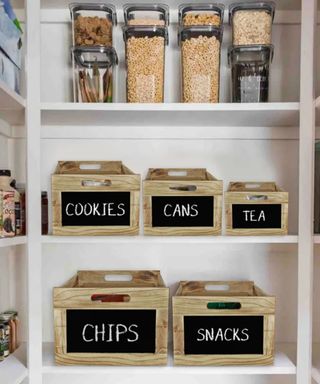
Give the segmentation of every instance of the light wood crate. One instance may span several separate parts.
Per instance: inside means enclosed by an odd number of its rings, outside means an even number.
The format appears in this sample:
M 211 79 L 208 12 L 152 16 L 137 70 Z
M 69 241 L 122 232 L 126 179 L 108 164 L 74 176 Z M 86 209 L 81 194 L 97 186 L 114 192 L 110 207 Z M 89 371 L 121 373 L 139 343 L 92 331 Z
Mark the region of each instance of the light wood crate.
M 188 169 L 176 168 L 160 169 L 150 169 L 146 178 L 143 184 L 144 198 L 144 235 L 170 235 L 174 236 L 185 235 L 220 235 L 222 226 L 222 204 L 223 182 L 218 180 L 205 169 L 187 168 Z M 181 227 L 177 226 L 171 227 L 159 227 L 153 226 L 152 207 L 152 197 L 170 196 L 174 197 L 185 196 L 196 196 L 197 197 L 206 196 L 214 198 L 213 207 L 213 221 L 212 225 L 208 226 Z
M 166 288 L 159 271 L 78 271 L 77 275 L 67 282 L 64 286 L 53 289 L 55 340 L 55 360 L 58 365 L 109 365 L 114 366 L 118 365 L 139 366 L 165 365 L 167 363 L 168 319 L 169 289 Z M 156 310 L 156 328 L 155 353 L 67 353 L 67 326 L 66 313 L 67 309 L 84 309 L 141 310 Z M 92 301 L 92 295 L 97 295 L 114 297 L 121 296 L 128 297 L 129 300 L 109 302 Z M 132 276 L 132 281 L 105 281 L 105 276 Z
M 288 220 L 289 194 L 279 187 L 273 182 L 231 182 L 224 198 L 225 203 L 226 223 L 226 235 L 240 235 L 244 236 L 257 235 L 284 235 L 288 234 Z M 245 204 L 252 205 L 252 209 L 256 205 L 281 204 L 281 228 L 249 228 L 251 229 L 237 228 L 233 228 L 232 210 L 234 204 Z
M 109 235 L 135 235 L 139 233 L 140 190 L 141 179 L 139 175 L 135 174 L 120 161 L 59 161 L 55 172 L 52 176 L 52 205 L 53 227 L 53 235 L 67 235 L 77 236 L 89 235 L 100 236 Z M 62 226 L 62 215 L 61 192 L 85 192 L 130 192 L 130 225 L 116 226 Z M 89 181 L 88 186 L 83 183 Z M 96 165 L 98 169 L 95 169 Z
M 196 365 L 200 366 L 219 365 L 268 365 L 273 363 L 274 355 L 275 311 L 275 297 L 267 295 L 250 281 L 182 281 L 173 299 L 173 328 L 174 350 L 174 365 Z M 263 354 L 185 354 L 184 316 L 203 316 L 207 317 L 230 316 L 236 317 L 247 316 L 263 316 Z M 239 309 L 226 309 L 227 304 L 239 304 Z M 217 306 L 222 305 L 221 309 L 208 309 L 209 302 Z M 217 290 L 221 287 L 227 290 Z

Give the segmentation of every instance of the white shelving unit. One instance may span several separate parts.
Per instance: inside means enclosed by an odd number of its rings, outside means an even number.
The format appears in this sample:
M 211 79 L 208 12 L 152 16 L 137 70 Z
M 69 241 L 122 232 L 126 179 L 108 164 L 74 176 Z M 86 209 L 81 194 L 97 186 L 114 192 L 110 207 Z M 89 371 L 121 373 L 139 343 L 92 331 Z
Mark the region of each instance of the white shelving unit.
M 115 29 L 114 41 L 120 60 L 116 84 L 116 102 L 110 105 L 71 103 L 70 33 L 68 0 L 13 0 L 14 6 L 25 23 L 26 69 L 25 74 L 26 98 L 21 98 L 0 82 L 0 166 L 12 168 L 17 179 L 27 183 L 28 236 L 11 239 L 0 239 L 0 271 L 7 270 L 6 278 L 0 281 L 0 310 L 11 305 L 19 310 L 23 326 L 22 337 L 26 342 L 28 362 L 24 362 L 24 352 L 13 356 L 0 366 L 0 384 L 43 384 L 92 383 L 140 383 L 184 380 L 186 384 L 215 382 L 219 384 L 311 384 L 312 378 L 319 383 L 319 357 L 315 349 L 312 362 L 312 342 L 320 344 L 320 333 L 316 326 L 312 337 L 313 296 L 319 297 L 319 286 L 313 287 L 313 269 L 319 270 L 320 258 L 314 258 L 314 244 L 320 244 L 320 236 L 313 236 L 313 153 L 316 121 L 320 121 L 320 88 L 313 92 L 320 80 L 315 77 L 314 59 L 319 55 L 315 47 L 317 7 L 316 0 L 276 0 L 277 10 L 273 35 L 275 54 L 270 83 L 270 102 L 265 104 L 229 104 L 230 70 L 227 66 L 226 53 L 230 40 L 230 28 L 225 25 L 221 70 L 221 103 L 215 105 L 183 104 L 179 103 L 179 53 L 176 38 L 177 0 L 170 1 L 172 21 L 170 28 L 170 44 L 167 50 L 165 104 L 125 104 L 124 49 L 121 32 L 123 0 L 116 1 L 120 25 Z M 160 269 L 173 294 L 178 280 L 201 279 L 249 279 L 277 297 L 276 330 L 276 356 L 274 365 L 265 367 L 173 367 L 171 358 L 167 367 L 63 367 L 55 365 L 53 349 L 52 288 L 61 285 L 79 269 Z M 204 167 L 223 180 L 225 189 L 230 180 L 274 180 L 290 193 L 289 236 L 238 237 L 223 236 L 213 237 L 79 237 L 41 236 L 41 190 L 48 190 L 50 200 L 50 177 L 58 160 L 120 160 L 144 177 L 149 167 Z M 1 294 L 9 286 L 9 298 Z M 294 343 L 289 353 L 286 343 Z M 232 1 L 222 0 L 227 6 Z M 317 310 L 315 324 L 319 323 Z

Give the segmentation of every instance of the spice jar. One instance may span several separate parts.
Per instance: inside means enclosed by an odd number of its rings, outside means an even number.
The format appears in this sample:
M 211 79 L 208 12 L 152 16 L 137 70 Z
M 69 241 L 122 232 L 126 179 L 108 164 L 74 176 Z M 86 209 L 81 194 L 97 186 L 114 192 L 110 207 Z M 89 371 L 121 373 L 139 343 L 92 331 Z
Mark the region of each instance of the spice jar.
M 0 237 L 12 237 L 16 235 L 15 229 L 15 225 L 16 217 L 15 212 L 16 208 L 16 204 L 20 204 L 20 196 L 19 192 L 10 185 L 12 181 L 11 176 L 11 170 L 0 170 Z
M 180 26 L 210 25 L 218 27 L 222 25 L 224 13 L 224 5 L 211 3 L 207 3 L 205 4 L 183 4 L 179 6 L 179 22 Z
M 222 28 L 210 26 L 192 26 L 181 29 L 179 36 L 179 40 L 181 47 L 182 81 L 182 101 L 186 103 L 219 103 L 220 64 L 221 43 L 223 34 Z
M 12 353 L 18 348 L 19 344 L 18 337 L 19 329 L 19 325 L 18 312 L 14 311 L 7 311 L 2 314 L 2 316 L 7 316 L 10 328 L 10 353 Z
M 271 2 L 254 2 L 238 3 L 232 4 L 229 8 L 229 22 L 232 26 L 233 45 L 271 44 L 272 25 L 275 11 L 275 3 L 270 1 Z
M 93 3 L 72 3 L 69 7 L 72 21 L 73 39 L 73 46 L 92 46 L 97 45 L 112 46 L 113 34 L 113 25 L 117 24 L 115 7 L 109 4 Z
M 118 64 L 118 58 L 115 49 L 111 47 L 96 46 L 92 47 L 72 47 L 74 70 L 74 98 L 75 102 L 92 103 L 106 103 L 113 102 L 113 78 L 114 66 Z
M 273 46 L 255 45 L 257 46 L 247 46 L 231 47 L 229 50 L 228 55 L 232 73 L 232 101 L 235 102 L 245 103 L 256 102 L 268 102 L 269 88 L 269 70 L 273 57 Z
M 42 235 L 47 235 L 48 233 L 49 220 L 48 219 L 48 196 L 46 191 L 42 191 L 41 196 L 41 200 L 42 226 Z
M 9 356 L 10 352 L 10 328 L 9 323 L 8 321 L 4 319 L 2 315 L 0 315 L 0 360 L 5 358 Z M 6 315 L 5 318 L 7 317 Z
M 153 26 L 157 25 L 162 26 L 167 26 L 169 23 L 169 9 L 167 5 L 161 4 L 127 4 L 123 6 L 124 14 L 125 25 L 148 25 Z

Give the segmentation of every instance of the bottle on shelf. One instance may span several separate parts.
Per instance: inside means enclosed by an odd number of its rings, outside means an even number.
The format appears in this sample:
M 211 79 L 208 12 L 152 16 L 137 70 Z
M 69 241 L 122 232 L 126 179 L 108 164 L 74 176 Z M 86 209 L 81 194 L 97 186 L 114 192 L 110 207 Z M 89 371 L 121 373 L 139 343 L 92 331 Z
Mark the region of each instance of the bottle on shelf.
M 11 176 L 11 170 L 0 170 L 0 237 L 14 237 L 16 234 L 16 214 L 15 212 L 16 208 L 16 204 L 20 204 L 20 196 L 19 192 L 10 185 L 12 181 Z

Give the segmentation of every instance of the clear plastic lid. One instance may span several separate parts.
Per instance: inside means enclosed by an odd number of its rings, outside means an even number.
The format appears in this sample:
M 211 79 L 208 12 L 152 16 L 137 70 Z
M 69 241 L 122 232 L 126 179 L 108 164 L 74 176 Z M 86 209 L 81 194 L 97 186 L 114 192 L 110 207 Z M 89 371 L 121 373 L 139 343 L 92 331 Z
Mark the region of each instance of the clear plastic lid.
M 197 38 L 200 36 L 213 37 L 213 36 L 221 42 L 223 37 L 223 28 L 221 27 L 207 26 L 187 26 L 189 27 L 184 27 L 180 29 L 178 36 L 178 41 L 179 45 L 182 42 L 191 38 Z
M 151 37 L 155 37 L 159 36 L 164 38 L 165 42 L 167 46 L 169 41 L 168 35 L 168 31 L 167 27 L 159 26 L 155 26 L 148 25 L 150 26 L 132 25 L 127 25 L 123 27 L 123 35 L 124 41 L 132 37 L 139 38 Z
M 71 50 L 74 56 L 76 64 L 84 68 L 93 68 L 94 66 L 98 68 L 108 68 L 118 64 L 118 57 L 116 52 L 113 47 L 99 46 L 91 46 L 89 47 L 73 47 Z
M 169 26 L 169 7 L 165 4 L 144 4 L 127 4 L 123 6 L 125 25 L 150 25 Z
M 229 65 L 237 63 L 251 63 L 264 62 L 264 63 L 268 62 L 272 62 L 273 58 L 274 50 L 274 45 L 253 45 L 251 46 L 231 46 L 228 51 L 228 57 Z
M 223 4 L 205 3 L 195 4 L 190 3 L 186 4 L 181 4 L 179 7 L 179 22 L 180 26 L 185 26 L 185 17 L 189 15 L 195 19 L 199 19 L 203 16 L 207 15 L 212 17 L 216 16 L 220 19 L 219 23 L 211 23 L 209 19 L 207 23 L 201 25 L 208 25 L 221 26 L 223 23 L 224 12 L 225 8 Z M 193 25 L 200 25 L 199 21 L 195 21 L 197 22 Z M 187 25 L 192 25 L 191 23 Z
M 272 18 L 272 22 L 274 19 L 275 10 L 276 4 L 272 1 L 267 1 L 265 2 L 253 2 L 235 3 L 230 5 L 229 10 L 229 24 L 231 24 L 234 13 L 238 11 L 248 11 L 255 10 L 255 11 L 259 10 L 269 12 Z
M 70 11 L 71 15 L 71 18 L 75 19 L 78 15 L 77 16 L 78 13 L 88 11 L 88 15 L 86 16 L 90 16 L 89 12 L 97 12 L 97 16 L 99 17 L 99 13 L 103 13 L 107 15 L 110 21 L 115 25 L 117 25 L 117 18 L 116 11 L 115 7 L 111 4 L 97 3 L 71 3 L 69 6 Z

